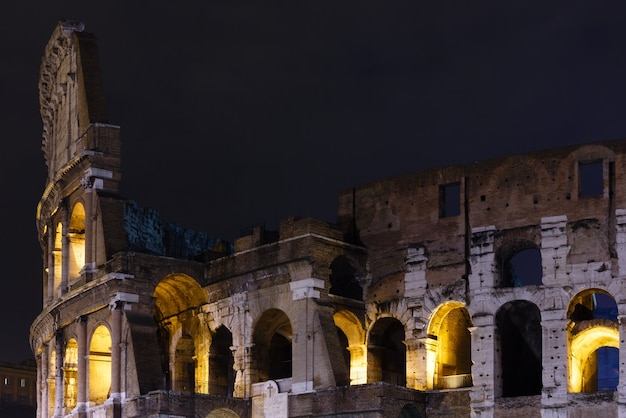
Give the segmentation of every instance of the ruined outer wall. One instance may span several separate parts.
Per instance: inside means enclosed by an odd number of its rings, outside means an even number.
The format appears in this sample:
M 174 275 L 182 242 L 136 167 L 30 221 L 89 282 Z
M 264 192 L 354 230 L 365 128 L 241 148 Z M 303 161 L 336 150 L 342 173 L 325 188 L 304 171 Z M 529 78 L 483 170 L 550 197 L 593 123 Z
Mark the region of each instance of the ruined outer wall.
M 496 230 L 537 242 L 542 218 L 566 214 L 570 229 L 575 228 L 578 221 L 588 231 L 574 240 L 570 256 L 573 262 L 587 262 L 576 258 L 584 257 L 598 261 L 605 258 L 612 252 L 609 242 L 614 235 L 614 209 L 625 207 L 626 195 L 618 191 L 626 189 L 625 164 L 626 141 L 617 140 L 581 146 L 574 146 L 496 159 L 459 166 L 425 170 L 385 179 L 342 192 L 339 199 L 338 224 L 347 236 L 351 236 L 351 228 L 356 225 L 358 238 L 369 249 L 372 290 L 381 282 L 392 282 L 396 289 L 390 289 L 386 296 L 402 296 L 401 279 L 404 275 L 407 247 L 424 247 L 428 258 L 426 279 L 429 286 L 448 285 L 469 272 L 465 262 L 469 257 L 469 237 L 473 228 L 494 225 Z M 597 197 L 579 197 L 579 163 L 603 161 L 604 193 Z M 459 216 L 442 217 L 440 211 L 440 187 L 451 183 L 459 183 L 461 196 Z M 584 244 L 595 240 L 595 249 Z M 375 300 L 385 299 L 385 295 L 378 294 Z M 584 220 L 592 220 L 590 225 Z

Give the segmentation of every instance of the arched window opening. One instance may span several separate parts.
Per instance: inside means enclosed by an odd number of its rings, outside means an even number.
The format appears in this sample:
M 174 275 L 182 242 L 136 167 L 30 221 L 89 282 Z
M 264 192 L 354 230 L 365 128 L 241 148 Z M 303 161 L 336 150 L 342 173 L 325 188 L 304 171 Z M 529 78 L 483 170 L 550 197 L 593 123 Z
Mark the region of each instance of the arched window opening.
M 434 356 L 429 353 L 428 358 L 434 360 L 434 364 L 428 366 L 428 371 L 432 370 L 432 387 L 429 382 L 429 388 L 444 389 L 467 387 L 472 386 L 471 369 L 471 336 L 468 328 L 472 326 L 469 314 L 463 305 L 458 302 L 448 302 L 439 307 L 435 312 L 431 321 L 428 334 L 432 340 L 429 349 L 434 351 Z M 431 381 L 431 375 L 427 379 Z
M 362 300 L 363 296 L 363 290 L 356 278 L 356 271 L 345 256 L 339 256 L 331 263 L 330 268 L 331 268 L 330 281 L 331 286 L 328 293 L 332 294 L 358 300 Z
M 183 274 L 171 274 L 160 281 L 152 295 L 155 301 L 153 315 L 158 327 L 157 331 L 161 352 L 161 362 L 165 379 L 166 388 L 183 392 L 209 393 L 209 379 L 207 375 L 209 368 L 209 347 L 205 347 L 200 324 L 195 313 L 201 311 L 201 306 L 207 303 L 207 294 L 194 278 Z M 193 366 L 193 370 L 188 369 Z
M 210 348 L 209 363 L 209 393 L 214 394 L 225 395 L 231 397 L 233 396 L 235 377 L 233 366 L 234 362 L 231 349 L 232 343 L 232 334 L 226 327 L 220 326 L 214 334 Z
M 404 343 L 405 334 L 403 325 L 396 319 L 387 317 L 379 319 L 371 329 L 369 337 L 368 381 L 372 382 L 381 381 L 402 386 L 406 386 L 406 347 Z
M 271 339 L 269 350 L 269 379 L 273 380 L 291 377 L 292 369 L 292 348 L 291 341 L 284 336 L 276 332 Z
M 195 370 L 196 366 L 194 356 L 195 358 L 195 351 L 193 338 L 187 334 L 183 334 L 178 340 L 175 349 L 175 356 L 173 370 L 173 383 L 172 387 L 174 391 L 185 392 L 189 392 L 193 393 L 195 390 Z
M 85 212 L 84 207 L 81 203 L 77 203 L 74 207 L 70 218 L 69 233 L 69 279 L 75 279 L 79 277 L 85 263 Z
M 270 309 L 262 314 L 255 327 L 253 337 L 254 342 L 253 355 L 253 370 L 251 370 L 252 379 L 253 383 L 262 381 L 289 378 L 292 376 L 292 330 L 290 322 L 285 313 L 277 309 Z
M 111 347 L 112 343 L 110 333 L 106 326 L 102 325 L 97 327 L 92 336 L 89 351 L 89 400 L 96 404 L 103 404 L 110 395 L 111 379 Z
M 568 390 L 573 393 L 580 392 L 589 393 L 603 391 L 616 391 L 619 380 L 619 333 L 617 321 L 617 305 L 614 299 L 604 291 L 597 289 L 587 289 L 574 297 L 568 308 L 568 317 L 571 323 L 568 327 L 569 337 L 569 354 L 568 358 L 569 370 Z
M 54 274 L 54 293 L 53 297 L 58 297 L 61 295 L 62 269 L 62 223 L 58 223 L 56 228 L 54 240 L 55 244 L 53 250 L 54 266 L 52 266 Z
M 498 256 L 500 271 L 500 287 L 518 287 L 534 285 L 542 285 L 542 276 L 543 274 L 541 252 L 537 246 L 532 241 L 524 240 L 515 240 L 502 247 L 498 252 Z
M 597 366 L 597 391 L 616 391 L 619 380 L 619 349 L 612 347 L 600 347 L 595 351 Z
M 527 301 L 514 301 L 506 304 L 499 309 L 496 315 L 496 322 L 499 340 L 500 385 L 498 389 L 502 397 L 529 396 L 541 394 L 542 384 L 542 336 L 540 312 L 537 306 Z
M 64 355 L 63 362 L 64 399 L 64 408 L 67 413 L 76 407 L 77 402 L 78 378 L 77 372 L 78 370 L 77 366 L 78 354 L 78 345 L 76 339 L 70 339 L 67 343 Z

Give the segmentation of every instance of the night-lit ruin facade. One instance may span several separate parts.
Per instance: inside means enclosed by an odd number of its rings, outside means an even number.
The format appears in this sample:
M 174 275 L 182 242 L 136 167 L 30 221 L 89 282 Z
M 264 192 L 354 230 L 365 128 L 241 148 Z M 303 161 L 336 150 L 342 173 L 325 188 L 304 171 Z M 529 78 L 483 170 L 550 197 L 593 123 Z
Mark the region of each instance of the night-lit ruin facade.
M 626 140 L 593 143 L 396 176 L 341 192 L 335 225 L 312 219 L 285 219 L 277 232 L 258 227 L 231 243 L 163 221 L 157 213 L 120 196 L 120 129 L 107 122 L 95 39 L 78 22 L 60 22 L 45 49 L 40 76 L 40 102 L 43 125 L 43 149 L 48 171 L 48 181 L 37 209 L 37 227 L 43 255 L 43 310 L 31 326 L 31 345 L 37 361 L 38 418 L 63 417 L 469 417 L 626 417 L 626 348 L 623 316 L 626 306 Z

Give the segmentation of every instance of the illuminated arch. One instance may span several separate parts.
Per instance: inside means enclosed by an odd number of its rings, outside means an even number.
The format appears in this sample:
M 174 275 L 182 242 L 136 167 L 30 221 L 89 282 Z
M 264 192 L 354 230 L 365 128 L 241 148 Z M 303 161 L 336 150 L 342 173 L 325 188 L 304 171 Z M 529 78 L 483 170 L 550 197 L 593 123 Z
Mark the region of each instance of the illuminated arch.
M 585 364 L 590 356 L 598 349 L 602 347 L 611 347 L 619 349 L 619 330 L 615 327 L 604 325 L 596 325 L 580 332 L 573 337 L 570 343 L 570 376 L 568 384 L 569 392 L 581 392 L 584 386 L 584 383 L 587 378 L 584 374 Z
M 355 314 L 349 311 L 342 310 L 335 313 L 333 317 L 336 327 L 342 332 L 346 339 L 346 348 L 349 353 L 349 361 L 348 361 L 350 380 L 350 385 L 367 383 L 367 347 L 365 344 L 365 332 Z
M 54 272 L 54 283 L 53 287 L 54 291 L 53 298 L 60 296 L 61 292 L 61 286 L 63 270 L 62 257 L 62 233 L 63 227 L 60 221 L 55 228 L 54 243 L 53 253 L 54 263 L 52 267 Z
M 197 315 L 208 301 L 206 293 L 194 278 L 184 274 L 172 274 L 160 280 L 153 293 L 155 302 L 153 314 L 158 326 L 159 338 L 162 350 L 165 354 L 163 361 L 164 368 L 169 371 L 170 379 L 166 382 L 167 386 L 179 391 L 201 393 L 208 393 L 209 377 L 209 354 L 207 330 L 203 327 Z
M 292 376 L 292 328 L 289 319 L 285 313 L 278 309 L 269 309 L 262 314 L 254 327 L 253 338 L 253 364 L 251 372 L 253 383 L 290 377 Z
M 580 292 L 572 298 L 568 307 L 567 314 L 569 320 L 568 331 L 568 391 L 573 393 L 582 392 L 595 392 L 599 389 L 598 380 L 603 377 L 607 377 L 607 368 L 600 367 L 607 362 L 610 357 L 604 357 L 605 362 L 600 361 L 602 355 L 608 355 L 606 350 L 598 350 L 605 347 L 619 350 L 619 332 L 617 320 L 617 305 L 612 295 L 602 289 L 590 288 Z
M 78 370 L 77 366 L 78 354 L 78 344 L 76 340 L 72 338 L 67 342 L 64 355 L 63 362 L 64 397 L 64 408 L 67 413 L 76 407 L 77 402 L 78 380 L 77 372 Z
M 70 217 L 69 230 L 69 276 L 70 280 L 78 278 L 85 264 L 85 210 L 83 204 L 79 202 L 75 204 Z
M 463 303 L 456 301 L 450 301 L 442 304 L 432 314 L 428 329 L 429 342 L 426 347 L 427 351 L 427 389 L 447 389 L 471 386 L 471 336 L 468 328 L 472 326 L 469 314 Z
M 111 384 L 111 348 L 112 342 L 110 332 L 106 326 L 100 324 L 92 334 L 89 349 L 89 401 L 98 404 L 103 404 L 109 395 Z
M 189 276 L 182 274 L 172 274 L 161 280 L 156 287 L 153 296 L 155 300 L 154 316 L 158 323 L 164 319 L 171 317 L 198 307 L 207 303 L 208 301 L 205 291 L 201 287 L 196 280 Z

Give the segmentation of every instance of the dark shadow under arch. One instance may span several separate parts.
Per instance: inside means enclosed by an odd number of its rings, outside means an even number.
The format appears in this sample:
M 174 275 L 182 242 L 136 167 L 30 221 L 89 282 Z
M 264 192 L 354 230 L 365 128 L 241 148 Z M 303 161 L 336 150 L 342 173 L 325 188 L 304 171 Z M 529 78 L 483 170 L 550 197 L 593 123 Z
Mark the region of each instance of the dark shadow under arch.
M 502 397 L 529 396 L 541 394 L 542 384 L 542 335 L 540 311 L 537 306 L 530 302 L 520 300 L 507 303 L 500 308 L 495 316 L 499 339 Z

